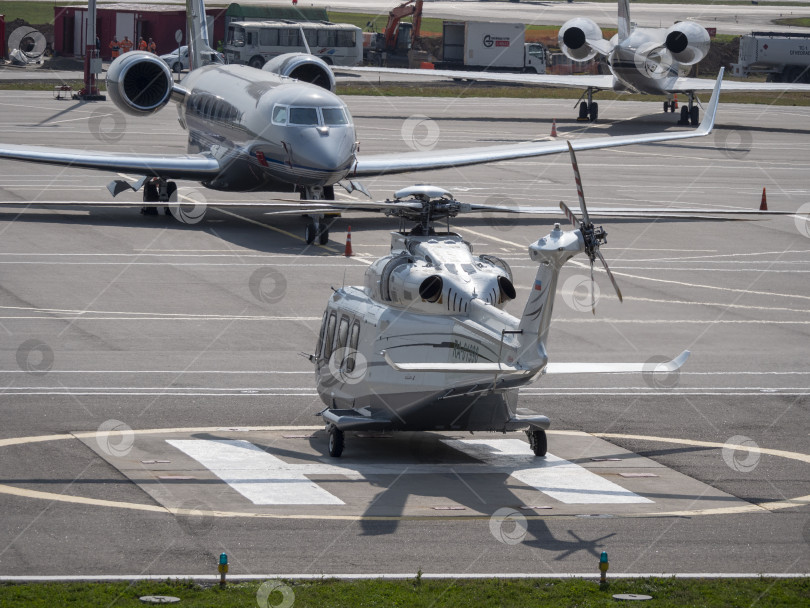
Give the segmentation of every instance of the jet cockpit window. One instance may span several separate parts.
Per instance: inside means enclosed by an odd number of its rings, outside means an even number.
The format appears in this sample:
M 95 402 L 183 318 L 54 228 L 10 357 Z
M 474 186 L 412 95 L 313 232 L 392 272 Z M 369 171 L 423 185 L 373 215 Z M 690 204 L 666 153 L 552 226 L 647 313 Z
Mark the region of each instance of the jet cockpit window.
M 277 105 L 273 107 L 272 116 L 272 122 L 275 124 L 287 124 L 288 107 L 283 105 Z
M 317 109 L 310 107 L 292 107 L 289 111 L 289 123 L 297 125 L 319 125 L 319 119 Z
M 345 113 L 342 108 L 323 108 L 321 109 L 323 116 L 324 124 L 328 126 L 340 126 L 349 124 L 348 120 Z

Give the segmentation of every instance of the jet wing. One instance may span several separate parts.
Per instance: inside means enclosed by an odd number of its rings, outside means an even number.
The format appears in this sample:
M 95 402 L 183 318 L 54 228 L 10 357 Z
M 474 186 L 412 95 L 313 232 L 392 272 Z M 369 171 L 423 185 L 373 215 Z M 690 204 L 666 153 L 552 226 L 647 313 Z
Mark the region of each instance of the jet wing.
M 444 77 L 452 79 L 463 79 L 476 81 L 529 84 L 554 87 L 586 89 L 590 87 L 597 89 L 612 89 L 614 81 L 613 75 L 565 75 L 506 73 L 471 71 L 447 70 L 431 70 L 396 68 L 353 67 L 340 67 L 340 71 L 364 73 L 380 73 L 423 76 L 428 77 Z
M 801 92 L 810 93 L 810 84 L 794 83 L 759 82 L 735 81 L 727 81 L 722 82 L 722 92 Z M 713 90 L 714 81 L 708 79 L 683 77 L 675 80 L 671 90 L 674 93 L 681 92 L 685 93 L 692 92 L 708 91 Z
M 76 149 L 8 144 L 2 143 L 0 147 L 0 159 L 8 159 L 64 166 L 105 170 L 112 172 L 126 172 L 144 176 L 203 181 L 214 178 L 221 170 L 220 161 L 210 156 L 201 154 L 191 155 L 177 155 L 131 154 L 98 152 Z
M 354 171 L 354 176 L 361 177 L 445 168 L 568 152 L 567 139 L 495 146 L 411 152 L 358 157 Z M 659 142 L 705 136 L 713 129 L 723 72 L 722 68 L 700 126 L 696 130 L 667 132 L 611 137 L 603 137 L 572 140 L 571 144 L 575 151 L 598 149 L 628 145 Z

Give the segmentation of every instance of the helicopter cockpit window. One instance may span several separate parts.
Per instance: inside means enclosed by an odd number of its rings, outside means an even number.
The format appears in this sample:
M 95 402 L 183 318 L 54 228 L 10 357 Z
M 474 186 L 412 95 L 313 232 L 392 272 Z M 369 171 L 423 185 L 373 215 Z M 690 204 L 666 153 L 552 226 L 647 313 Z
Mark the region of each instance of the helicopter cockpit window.
M 332 353 L 332 346 L 335 332 L 336 320 L 336 314 L 331 312 L 327 323 L 326 338 L 324 343 L 322 357 L 328 359 Z
M 359 332 L 360 326 L 358 321 L 355 321 L 352 326 L 349 341 L 349 349 L 346 362 L 346 371 L 350 373 L 354 371 L 356 363 L 356 353 L 359 340 Z
M 319 120 L 318 113 L 316 108 L 308 107 L 292 107 L 289 111 L 289 123 L 297 125 L 319 125 Z
M 323 117 L 325 126 L 340 126 L 350 124 L 342 108 L 322 108 L 321 110 Z
M 272 122 L 275 124 L 287 124 L 287 119 L 288 107 L 283 105 L 277 105 L 273 107 L 272 114 Z
M 323 316 L 322 323 L 320 329 L 318 338 L 315 349 L 315 357 L 319 358 L 324 347 L 323 342 L 326 329 L 328 314 L 326 311 Z

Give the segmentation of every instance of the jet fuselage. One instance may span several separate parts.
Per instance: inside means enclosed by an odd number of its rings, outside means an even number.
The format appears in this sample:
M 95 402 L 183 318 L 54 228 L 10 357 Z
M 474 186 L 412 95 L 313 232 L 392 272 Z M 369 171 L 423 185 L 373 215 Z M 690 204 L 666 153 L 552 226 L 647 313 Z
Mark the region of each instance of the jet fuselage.
M 178 106 L 180 123 L 188 132 L 188 153 L 208 153 L 223 162 L 223 169 L 216 178 L 204 183 L 206 187 L 218 190 L 255 191 L 282 191 L 293 186 L 329 186 L 344 178 L 354 166 L 357 139 L 351 115 L 345 103 L 331 92 L 320 87 L 246 66 L 234 65 L 209 65 L 194 70 L 182 81 L 181 87 L 188 92 Z

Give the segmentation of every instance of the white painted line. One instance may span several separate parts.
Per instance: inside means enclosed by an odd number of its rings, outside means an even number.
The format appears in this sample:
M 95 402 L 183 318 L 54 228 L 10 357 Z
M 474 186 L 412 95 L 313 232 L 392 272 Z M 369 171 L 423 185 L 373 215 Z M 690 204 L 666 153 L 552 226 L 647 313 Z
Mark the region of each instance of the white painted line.
M 310 480 L 303 474 L 287 467 L 287 463 L 245 440 L 166 440 L 169 444 L 198 461 L 254 504 L 261 505 L 341 505 L 345 503 Z
M 470 456 L 493 466 L 514 466 L 512 477 L 565 504 L 609 504 L 652 503 L 653 501 L 638 495 L 580 466 L 550 454 L 543 459 L 537 458 L 526 442 L 516 439 L 470 440 L 448 440 L 442 442 Z

